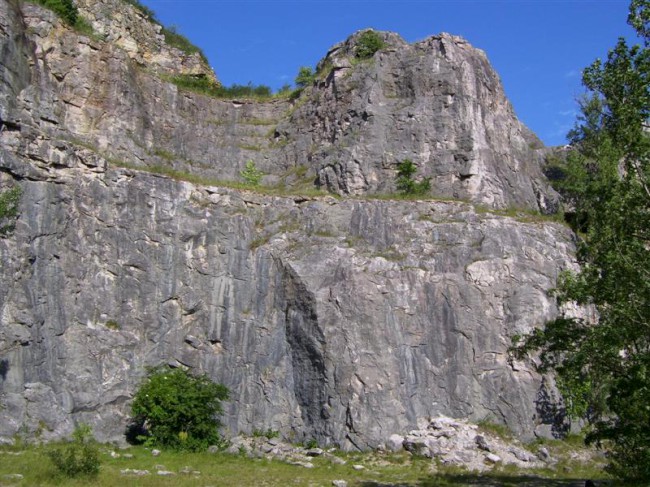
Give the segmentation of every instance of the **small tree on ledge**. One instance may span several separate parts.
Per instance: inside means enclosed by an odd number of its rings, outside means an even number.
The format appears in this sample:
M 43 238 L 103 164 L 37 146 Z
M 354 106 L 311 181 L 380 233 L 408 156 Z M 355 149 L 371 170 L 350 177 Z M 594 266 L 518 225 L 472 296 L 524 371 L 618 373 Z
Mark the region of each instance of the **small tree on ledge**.
M 263 176 L 263 172 L 258 169 L 253 161 L 250 160 L 246 162 L 245 167 L 240 173 L 240 175 L 244 180 L 246 184 L 253 186 L 258 186 L 260 183 Z
M 414 180 L 414 176 L 417 171 L 417 168 L 411 160 L 405 158 L 397 167 L 396 187 L 402 194 L 409 195 L 421 195 L 430 191 L 430 178 L 425 178 L 418 182 Z

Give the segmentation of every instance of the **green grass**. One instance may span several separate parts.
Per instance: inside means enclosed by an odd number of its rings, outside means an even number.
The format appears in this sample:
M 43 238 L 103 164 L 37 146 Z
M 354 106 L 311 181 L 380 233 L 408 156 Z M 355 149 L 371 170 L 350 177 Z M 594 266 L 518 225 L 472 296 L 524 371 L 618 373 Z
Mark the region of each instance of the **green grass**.
M 602 473 L 576 470 L 576 465 L 568 463 L 552 472 L 525 472 L 509 467 L 503 467 L 483 476 L 474 475 L 456 467 L 439 467 L 437 474 L 430 473 L 434 462 L 428 459 L 412 457 L 405 453 L 390 454 L 372 453 L 334 453 L 348 463 L 340 465 L 322 457 L 316 457 L 312 461 L 314 468 L 309 469 L 275 460 L 259 459 L 249 459 L 241 455 L 198 453 L 163 451 L 159 457 L 153 457 L 150 451 L 140 446 L 122 450 L 115 450 L 108 446 L 100 446 L 101 467 L 99 475 L 92 479 L 85 478 L 69 479 L 58 473 L 45 453 L 58 445 L 46 446 L 30 446 L 19 452 L 14 448 L 0 447 L 0 481 L 2 485 L 77 486 L 185 486 L 209 485 L 218 486 L 330 486 L 335 479 L 346 480 L 350 487 L 396 484 L 407 486 L 445 486 L 478 485 L 511 486 L 521 485 L 550 486 L 569 485 L 546 479 L 599 479 L 606 478 Z M 122 469 L 148 470 L 151 474 L 141 477 L 120 474 Z M 19 473 L 25 477 L 22 481 L 7 482 L 2 476 Z M 177 473 L 171 477 L 163 477 L 156 474 L 159 469 Z M 184 474 L 180 472 L 186 467 L 201 474 Z M 358 471 L 352 467 L 360 463 L 366 469 Z M 110 457 L 111 450 L 121 454 L 119 458 Z M 134 458 L 124 458 L 125 452 Z
M 173 76 L 167 75 L 161 75 L 162 79 L 176 85 L 180 88 L 189 91 L 220 99 L 248 99 L 258 101 L 267 101 L 275 99 L 280 99 L 289 98 L 290 93 L 281 91 L 274 93 L 271 88 L 265 85 L 244 85 L 234 84 L 228 87 L 219 85 L 206 78 L 201 76 L 185 75 L 182 74 Z M 263 124 L 267 124 L 265 120 Z
M 158 165 L 152 166 L 136 166 L 114 158 L 106 158 L 113 166 L 145 172 L 165 176 L 178 181 L 183 181 L 198 185 L 224 187 L 239 190 L 247 190 L 266 195 L 288 197 L 296 196 L 305 197 L 320 197 L 329 195 L 330 194 L 316 188 L 294 188 L 282 186 L 275 186 L 253 185 L 237 181 L 229 181 L 210 178 L 174 169 L 170 167 Z

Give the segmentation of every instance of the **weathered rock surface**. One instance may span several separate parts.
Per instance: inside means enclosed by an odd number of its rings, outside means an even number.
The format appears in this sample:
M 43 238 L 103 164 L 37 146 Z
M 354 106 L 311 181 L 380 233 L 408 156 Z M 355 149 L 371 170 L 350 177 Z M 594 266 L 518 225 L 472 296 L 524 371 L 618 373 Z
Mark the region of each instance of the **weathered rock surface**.
M 474 48 L 460 37 L 443 34 L 409 45 L 396 34 L 383 33 L 387 48 L 376 53 L 372 60 L 350 63 L 359 34 L 332 48 L 318 68 L 326 77 L 315 86 L 308 99 L 279 130 L 302 145 L 311 147 L 310 158 L 316 162 L 320 184 L 338 192 L 356 194 L 372 191 L 392 191 L 396 162 L 409 158 L 418 166 L 420 177 L 430 177 L 434 194 L 464 199 L 494 207 L 519 206 L 554 212 L 557 206 L 556 197 L 544 181 L 536 148 L 544 146 L 539 139 L 517 120 L 510 104 L 505 96 L 499 79 L 482 51 Z
M 54 15 L 37 6 L 25 5 L 19 14 L 13 0 L 2 0 L 4 14 L 16 17 L 6 28 L 8 45 L 18 38 L 34 43 L 20 55 L 9 47 L 12 69 L 31 74 L 32 84 L 16 94 L 24 110 L 22 123 L 32 120 L 41 131 L 81 143 L 106 154 L 114 161 L 137 166 L 167 166 L 211 178 L 237 180 L 246 161 L 251 160 L 267 174 L 266 182 L 296 185 L 318 185 L 343 194 L 393 191 L 397 164 L 408 157 L 419 167 L 419 177 L 431 177 L 434 195 L 464 199 L 496 208 L 516 206 L 551 212 L 557 210 L 557 197 L 541 173 L 541 142 L 518 121 L 485 54 L 458 37 L 442 34 L 410 46 L 395 34 L 384 33 L 387 46 L 368 61 L 353 62 L 358 34 L 333 48 L 319 65 L 319 81 L 306 89 L 298 100 L 278 99 L 264 103 L 241 100 L 217 100 L 185 91 L 159 77 L 168 67 L 181 66 L 180 72 L 192 73 L 180 51 L 167 49 L 157 33 L 161 26 L 145 22 L 137 10 L 119 0 L 80 1 L 81 9 L 108 41 L 97 41 L 64 28 Z
M 91 423 L 99 440 L 121 439 L 128 420 L 129 402 L 147 366 L 165 363 L 205 372 L 231 389 L 223 420 L 230 434 L 270 429 L 297 440 L 317 439 L 321 446 L 375 447 L 437 415 L 501 421 L 525 438 L 557 419 L 546 408 L 550 392 L 529 366 L 508 360 L 509 339 L 557 315 L 554 300 L 547 295 L 561 270 L 574 265 L 572 233 L 561 225 L 501 217 L 461 202 L 279 197 L 179 181 L 117 166 L 115 159 L 139 168 L 163 163 L 204 176 L 236 177 L 246 159 L 254 159 L 269 181 L 313 176 L 336 191 L 354 193 L 386 189 L 394 177 L 394 163 L 408 156 L 434 179 L 436 191 L 499 207 L 511 204 L 534 207 L 552 197 L 537 174 L 529 135 L 514 117 L 485 58 L 459 39 L 441 35 L 411 47 L 391 35 L 391 48 L 376 55 L 373 62 L 345 68 L 341 45 L 328 55 L 336 69 L 291 108 L 289 100 L 262 103 L 222 101 L 185 93 L 138 66 L 129 51 L 114 43 L 96 41 L 69 31 L 48 11 L 13 0 L 0 0 L 0 184 L 19 184 L 23 193 L 14 232 L 0 240 L 0 438 L 7 439 L 22 429 L 48 440 L 69 434 L 77 422 Z M 430 122 L 444 100 L 450 100 L 444 125 Z M 249 137 L 260 141 L 261 150 L 240 147 Z M 378 158 L 374 146 L 392 143 L 380 150 L 395 157 Z M 270 120 L 278 123 L 267 140 L 258 134 L 269 129 Z M 327 147 L 339 154 L 337 166 Z M 391 130 L 403 127 L 404 137 Z

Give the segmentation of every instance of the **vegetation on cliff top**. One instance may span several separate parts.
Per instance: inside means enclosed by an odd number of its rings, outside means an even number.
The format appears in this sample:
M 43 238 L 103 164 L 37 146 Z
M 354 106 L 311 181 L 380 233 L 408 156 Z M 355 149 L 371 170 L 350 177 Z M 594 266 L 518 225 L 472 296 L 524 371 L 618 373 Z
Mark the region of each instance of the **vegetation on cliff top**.
M 153 23 L 160 25 L 167 45 L 176 48 L 189 55 L 198 54 L 207 66 L 209 64 L 208 60 L 203 50 L 194 44 L 185 36 L 181 34 L 175 26 L 166 27 L 158 20 L 153 10 L 143 4 L 138 0 L 122 0 L 131 5 L 143 14 L 146 19 Z
M 68 25 L 80 33 L 89 36 L 93 36 L 94 32 L 92 27 L 84 18 L 79 15 L 78 9 L 72 0 L 26 0 L 38 4 L 54 12 Z
M 631 479 L 650 479 L 650 134 L 648 130 L 650 115 L 650 0 L 632 0 L 628 22 L 636 31 L 643 44 L 630 47 L 622 37 L 609 53 L 606 61 L 597 60 L 583 71 L 583 83 L 590 92 L 582 103 L 582 114 L 576 127 L 570 134 L 573 148 L 558 180 L 559 188 L 573 203 L 572 227 L 582 238 L 577 255 L 582 266 L 578 273 L 567 273 L 561 277 L 557 294 L 560 303 L 574 303 L 594 307 L 599 317 L 596 322 L 566 314 L 527 337 L 516 351 L 520 356 L 532 350 L 541 351 L 541 371 L 555 371 L 569 413 L 589 422 L 587 441 L 611 447 L 611 469 L 619 476 Z

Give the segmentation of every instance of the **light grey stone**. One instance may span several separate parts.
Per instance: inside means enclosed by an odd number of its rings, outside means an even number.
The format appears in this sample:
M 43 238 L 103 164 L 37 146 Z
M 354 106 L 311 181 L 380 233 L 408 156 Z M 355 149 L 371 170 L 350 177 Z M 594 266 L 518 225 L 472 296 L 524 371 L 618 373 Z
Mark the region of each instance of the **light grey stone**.
M 404 437 L 400 435 L 396 434 L 392 434 L 389 438 L 387 442 L 387 447 L 389 450 L 394 452 L 402 450 L 403 448 Z
M 24 480 L 24 476 L 22 474 L 14 473 L 12 474 L 6 474 L 2 475 L 2 479 L 8 481 Z
M 488 453 L 485 458 L 488 462 L 496 464 L 497 463 L 502 461 L 501 457 L 493 453 Z
M 147 470 L 143 470 L 133 469 L 126 468 L 128 469 L 121 469 L 120 472 L 122 475 L 126 475 L 143 476 L 148 475 L 151 473 Z

